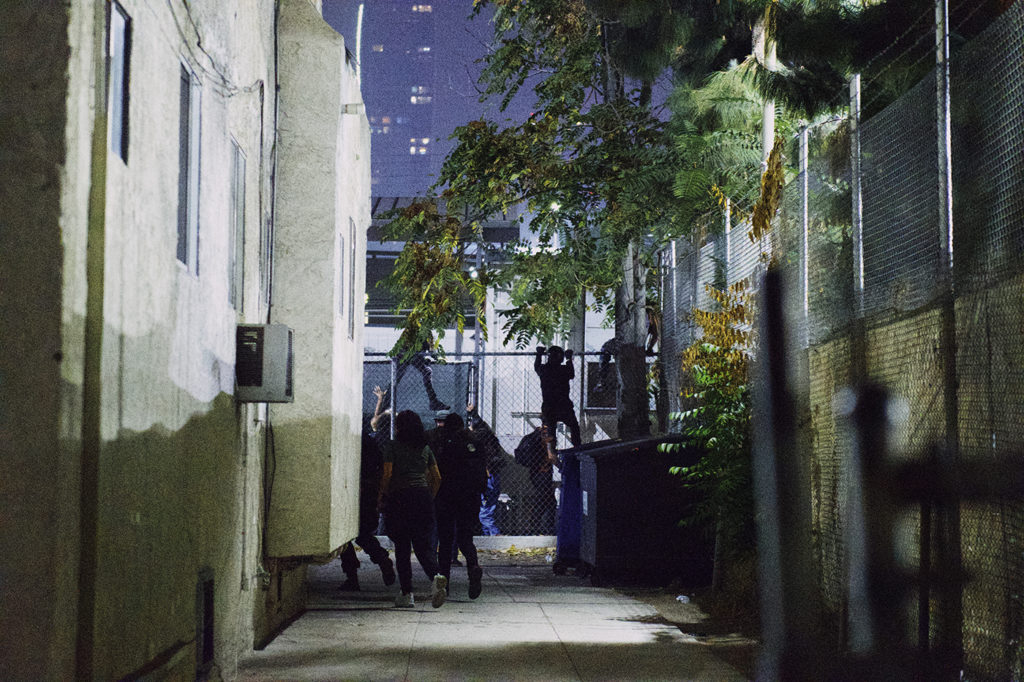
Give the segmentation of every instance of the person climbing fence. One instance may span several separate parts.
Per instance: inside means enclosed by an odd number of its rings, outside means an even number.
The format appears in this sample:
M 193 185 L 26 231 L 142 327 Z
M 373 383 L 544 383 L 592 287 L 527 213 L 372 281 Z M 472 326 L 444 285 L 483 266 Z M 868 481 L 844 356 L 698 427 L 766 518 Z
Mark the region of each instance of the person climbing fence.
M 534 363 L 534 369 L 540 379 L 542 403 L 541 408 L 541 423 L 547 430 L 547 435 L 552 441 L 548 451 L 554 456 L 553 440 L 555 436 L 557 424 L 562 421 L 570 431 L 570 440 L 575 447 L 582 443 L 579 423 L 574 408 L 574 404 L 570 397 L 570 383 L 575 377 L 572 350 L 564 351 L 560 346 L 552 346 L 546 350 L 548 362 L 542 362 L 545 351 L 545 346 L 537 346 Z

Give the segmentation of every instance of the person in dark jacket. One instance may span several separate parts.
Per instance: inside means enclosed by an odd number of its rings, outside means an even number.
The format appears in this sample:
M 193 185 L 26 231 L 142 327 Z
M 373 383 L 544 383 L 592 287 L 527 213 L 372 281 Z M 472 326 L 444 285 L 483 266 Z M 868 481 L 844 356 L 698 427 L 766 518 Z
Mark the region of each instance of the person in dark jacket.
M 541 414 L 542 424 L 547 430 L 548 438 L 555 439 L 557 422 L 565 423 L 570 432 L 570 439 L 573 446 L 578 446 L 582 443 L 579 423 L 574 411 L 574 405 L 569 396 L 570 390 L 570 382 L 575 376 L 572 350 L 564 351 L 560 346 L 552 346 L 547 349 L 548 363 L 542 363 L 545 350 L 544 346 L 537 346 L 534 364 L 534 368 L 540 379 L 542 399 Z M 548 450 L 553 454 L 553 444 Z
M 413 607 L 411 556 L 413 550 L 426 575 L 432 578 L 432 606 L 437 609 L 445 602 L 447 595 L 447 578 L 440 574 L 435 549 L 430 542 L 435 530 L 433 498 L 440 486 L 441 479 L 434 454 L 426 443 L 422 422 L 416 413 L 405 409 L 396 416 L 395 425 L 396 437 L 383 448 L 383 463 L 378 508 L 383 506 L 388 534 L 395 546 L 395 560 L 401 591 L 395 601 L 396 607 Z
M 340 555 L 342 569 L 347 578 L 339 589 L 347 591 L 356 591 L 360 589 L 358 575 L 359 561 L 356 555 L 355 544 L 363 549 L 369 556 L 371 561 L 379 566 L 385 585 L 392 585 L 395 581 L 395 574 L 392 562 L 386 549 L 381 546 L 375 534 L 379 520 L 377 508 L 381 469 L 381 452 L 370 432 L 369 423 L 364 426 L 361 441 L 361 457 L 358 534 L 354 541 L 347 543 Z
M 483 452 L 477 448 L 461 417 L 455 413 L 445 416 L 443 423 L 434 436 L 438 470 L 441 476 L 441 484 L 433 503 L 437 517 L 437 559 L 441 576 L 452 578 L 452 555 L 457 545 L 466 558 L 466 571 L 469 575 L 469 599 L 476 599 L 480 594 L 483 574 L 473 541 L 480 508 L 480 496 L 486 486 L 487 465 Z
M 557 503 L 554 492 L 555 487 L 552 475 L 552 468 L 555 461 L 549 449 L 544 427 L 538 427 L 524 436 L 514 450 L 515 461 L 526 469 L 529 483 L 529 491 L 523 500 L 525 534 L 547 535 L 554 532 L 557 509 Z
M 469 583 L 469 598 L 476 599 L 482 590 L 482 573 L 473 539 L 480 505 L 480 496 L 486 486 L 486 461 L 483 451 L 477 448 L 459 415 L 452 413 L 445 417 L 443 424 L 436 432 L 433 443 L 442 483 L 435 499 L 439 545 L 438 549 L 439 573 L 450 579 L 451 561 L 456 542 L 465 557 Z

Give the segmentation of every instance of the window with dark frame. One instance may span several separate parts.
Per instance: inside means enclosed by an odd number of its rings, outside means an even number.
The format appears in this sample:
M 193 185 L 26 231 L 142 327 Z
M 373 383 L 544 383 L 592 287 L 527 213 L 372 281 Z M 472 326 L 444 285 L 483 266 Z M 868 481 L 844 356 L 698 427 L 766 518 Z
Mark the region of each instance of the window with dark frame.
M 357 254 L 356 243 L 356 224 L 350 216 L 349 221 L 349 276 L 348 287 L 349 291 L 348 298 L 348 336 L 349 340 L 353 340 L 355 335 L 355 327 L 356 323 L 355 318 L 356 280 L 356 258 Z
M 229 230 L 229 264 L 228 269 L 229 299 L 232 306 L 236 311 L 242 311 L 244 302 L 244 245 L 245 223 L 245 202 L 246 192 L 245 181 L 246 159 L 236 140 L 232 139 L 231 144 L 233 154 L 232 161 L 231 193 Z
M 178 234 L 177 257 L 194 276 L 199 274 L 198 252 L 199 240 L 199 204 L 200 94 L 198 79 L 188 67 L 182 64 L 180 75 L 179 118 L 179 143 Z
M 108 35 L 109 39 L 108 49 L 109 127 L 109 142 L 111 151 L 127 164 L 128 158 L 129 109 L 129 80 L 131 45 L 131 19 L 119 3 L 115 1 L 110 6 Z

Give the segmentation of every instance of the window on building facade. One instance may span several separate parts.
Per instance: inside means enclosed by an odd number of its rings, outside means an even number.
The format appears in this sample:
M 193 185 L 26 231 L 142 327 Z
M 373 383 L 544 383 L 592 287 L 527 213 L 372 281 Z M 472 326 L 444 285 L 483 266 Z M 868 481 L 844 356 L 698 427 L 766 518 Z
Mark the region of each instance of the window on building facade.
M 356 260 L 357 256 L 356 241 L 356 225 L 354 220 L 350 216 L 349 221 L 349 278 L 348 287 L 349 291 L 348 298 L 348 338 L 353 341 L 355 334 L 355 308 L 356 286 Z
M 432 102 L 432 97 L 428 95 L 424 96 L 414 95 L 410 97 L 410 102 L 413 104 L 426 104 Z
M 179 153 L 178 230 L 177 259 L 185 265 L 191 274 L 198 275 L 199 271 L 198 252 L 199 238 L 200 116 L 200 86 L 197 76 L 182 63 L 180 77 L 179 118 Z
M 384 50 L 384 46 L 381 44 L 376 44 L 372 46 L 373 53 L 374 52 L 382 53 Z
M 128 159 L 129 87 L 129 77 L 131 46 L 131 20 L 119 3 L 113 2 L 110 6 L 109 22 L 108 71 L 109 107 L 109 129 L 108 133 L 111 151 L 126 163 Z
M 337 294 L 338 316 L 344 316 L 345 310 L 346 260 L 345 238 L 344 234 L 338 234 L 338 262 L 339 272 L 337 282 Z
M 231 192 L 229 226 L 229 260 L 228 269 L 229 299 L 232 306 L 237 312 L 243 309 L 244 270 L 245 198 L 246 193 L 245 180 L 246 159 L 240 147 L 234 139 L 231 143 L 233 156 L 232 161 Z
M 413 12 L 419 12 L 428 13 L 432 12 L 432 5 L 428 4 L 415 4 L 411 7 Z

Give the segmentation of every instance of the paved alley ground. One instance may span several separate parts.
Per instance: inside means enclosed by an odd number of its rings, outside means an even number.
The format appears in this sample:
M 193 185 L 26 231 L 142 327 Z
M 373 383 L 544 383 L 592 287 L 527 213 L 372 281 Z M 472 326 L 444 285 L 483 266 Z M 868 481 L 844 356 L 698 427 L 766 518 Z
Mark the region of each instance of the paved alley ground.
M 711 646 L 686 632 L 688 620 L 697 632 L 702 615 L 692 604 L 680 604 L 674 597 L 652 591 L 631 591 L 593 587 L 589 581 L 572 575 L 554 576 L 549 564 L 517 565 L 485 558 L 483 594 L 476 600 L 468 600 L 465 568 L 454 567 L 448 602 L 436 611 L 429 604 L 429 584 L 419 565 L 414 563 L 415 609 L 396 609 L 392 603 L 398 586 L 385 587 L 376 567 L 361 553 L 361 592 L 338 591 L 343 578 L 338 560 L 310 569 L 308 610 L 261 651 L 256 651 L 240 664 L 238 679 L 251 682 L 277 680 L 658 680 L 739 681 L 749 679 L 713 654 Z

